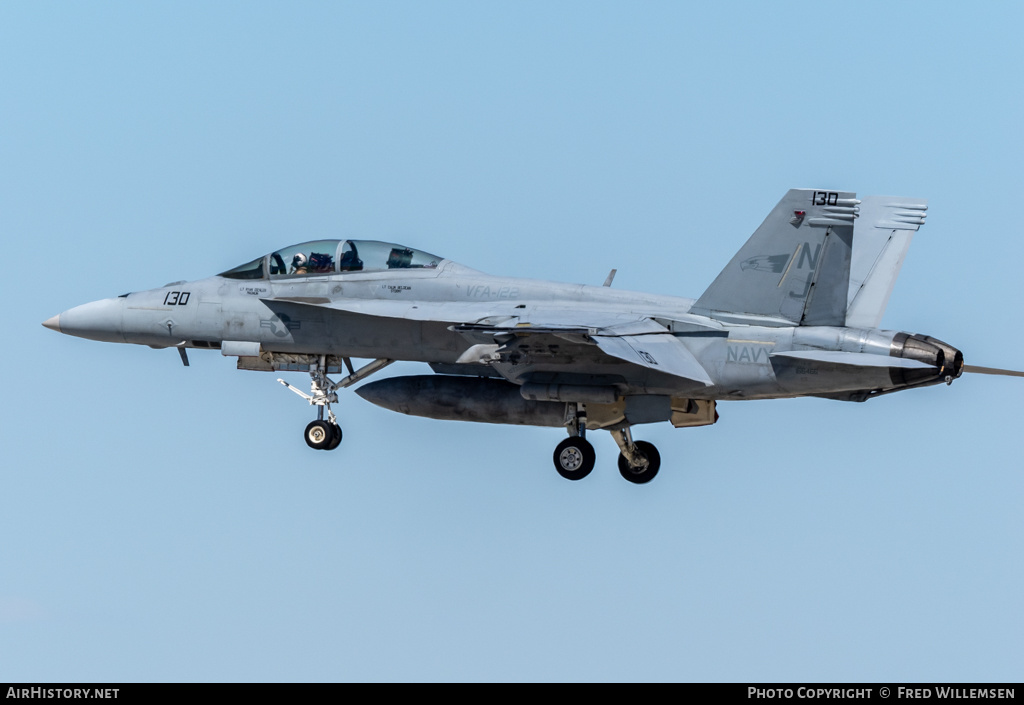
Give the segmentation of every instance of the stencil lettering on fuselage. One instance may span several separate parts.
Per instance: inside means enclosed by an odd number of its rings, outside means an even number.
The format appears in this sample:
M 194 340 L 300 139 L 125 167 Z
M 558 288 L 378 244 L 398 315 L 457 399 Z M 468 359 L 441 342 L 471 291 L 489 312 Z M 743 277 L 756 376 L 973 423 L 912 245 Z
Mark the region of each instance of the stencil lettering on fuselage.
M 493 288 L 488 285 L 471 285 L 466 288 L 466 296 L 472 298 L 497 299 L 510 299 L 519 298 L 520 293 L 518 287 L 495 287 Z
M 746 364 L 767 364 L 769 361 L 769 349 L 763 344 L 727 344 L 727 362 L 732 362 Z

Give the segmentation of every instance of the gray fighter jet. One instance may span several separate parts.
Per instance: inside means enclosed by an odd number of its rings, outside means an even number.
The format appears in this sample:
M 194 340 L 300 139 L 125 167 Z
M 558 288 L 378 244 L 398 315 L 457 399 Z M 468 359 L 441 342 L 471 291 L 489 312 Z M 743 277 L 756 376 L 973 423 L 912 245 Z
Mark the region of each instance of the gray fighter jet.
M 926 201 L 900 197 L 856 197 L 855 193 L 797 188 L 788 192 L 706 291 L 696 300 L 611 289 L 614 269 L 602 287 L 492 276 L 404 245 L 366 240 L 322 240 L 286 247 L 209 278 L 96 301 L 63 312 L 42 324 L 58 332 L 96 340 L 176 349 L 187 366 L 187 349 L 218 350 L 245 370 L 308 372 L 313 382 L 309 393 L 277 380 L 317 408 L 317 418 L 304 429 L 305 442 L 314 449 L 335 449 L 343 437 L 333 410 L 338 390 L 359 382 L 397 360 L 427 362 L 434 374 L 388 378 L 361 386 L 356 393 L 374 404 L 407 414 L 440 419 L 560 427 L 569 434 L 554 450 L 554 467 L 565 479 L 578 480 L 592 472 L 596 456 L 586 431 L 608 429 L 620 448 L 619 471 L 629 482 L 646 483 L 658 473 L 661 456 L 652 444 L 632 438 L 632 426 L 666 421 L 679 428 L 716 423 L 716 401 L 810 396 L 857 402 L 899 390 L 951 382 L 965 371 L 1024 376 L 1021 372 L 965 366 L 961 351 L 933 337 L 877 329 L 913 234 L 925 221 Z M 352 358 L 372 360 L 357 369 Z

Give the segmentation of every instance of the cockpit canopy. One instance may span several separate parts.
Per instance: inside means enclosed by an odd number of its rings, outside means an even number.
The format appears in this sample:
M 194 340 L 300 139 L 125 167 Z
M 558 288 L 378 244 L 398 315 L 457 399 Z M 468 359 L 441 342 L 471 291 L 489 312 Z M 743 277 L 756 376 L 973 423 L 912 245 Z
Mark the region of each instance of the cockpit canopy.
M 218 276 L 235 279 L 258 279 L 275 278 L 350 272 L 369 272 L 396 269 L 413 269 L 436 268 L 443 259 L 434 255 L 397 244 L 370 240 L 318 240 L 291 246 L 271 253 L 222 273 Z

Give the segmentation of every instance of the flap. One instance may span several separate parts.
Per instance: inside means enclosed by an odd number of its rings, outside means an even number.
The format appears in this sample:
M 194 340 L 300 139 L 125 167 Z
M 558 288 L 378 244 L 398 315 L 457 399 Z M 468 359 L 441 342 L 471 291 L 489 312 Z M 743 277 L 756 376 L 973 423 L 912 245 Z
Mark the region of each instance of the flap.
M 685 345 L 669 333 L 635 336 L 594 336 L 593 340 L 604 352 L 614 357 L 654 370 L 701 383 L 705 386 L 712 386 L 713 382 L 704 369 Z

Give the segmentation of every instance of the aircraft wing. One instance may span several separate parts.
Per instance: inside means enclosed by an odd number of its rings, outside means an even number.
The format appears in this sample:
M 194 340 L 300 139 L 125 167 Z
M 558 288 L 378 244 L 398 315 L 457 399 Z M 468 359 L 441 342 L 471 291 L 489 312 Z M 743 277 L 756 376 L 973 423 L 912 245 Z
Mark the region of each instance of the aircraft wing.
M 698 382 L 706 386 L 713 386 L 713 382 L 699 362 L 686 346 L 664 326 L 649 318 L 619 321 L 609 326 L 585 328 L 575 323 L 568 316 L 561 322 L 550 322 L 542 324 L 520 323 L 514 327 L 498 326 L 464 325 L 455 327 L 456 331 L 495 336 L 549 335 L 582 343 L 593 345 L 604 354 L 644 368 Z M 565 312 L 573 317 L 577 316 L 577 312 Z
M 595 329 L 634 324 L 645 317 L 639 314 L 610 312 L 601 308 L 582 305 L 569 309 L 545 306 L 537 303 L 519 304 L 512 302 L 494 302 L 408 301 L 372 299 L 348 299 L 340 300 L 283 297 L 262 299 L 266 304 L 283 303 L 299 304 L 350 313 L 418 321 L 444 322 L 454 324 L 480 324 L 508 328 Z M 648 326 L 644 331 L 652 332 Z
M 577 343 L 594 346 L 596 355 L 605 355 L 645 368 L 694 381 L 709 387 L 714 383 L 689 349 L 664 326 L 643 314 L 624 312 L 613 312 L 583 305 L 570 309 L 533 304 L 522 304 L 494 302 L 452 302 L 365 300 L 348 300 L 317 302 L 285 298 L 263 299 L 267 304 L 280 303 L 299 304 L 358 314 L 411 320 L 452 323 L 451 329 L 464 335 L 472 342 L 479 344 L 484 339 L 504 342 L 522 336 L 551 335 Z

